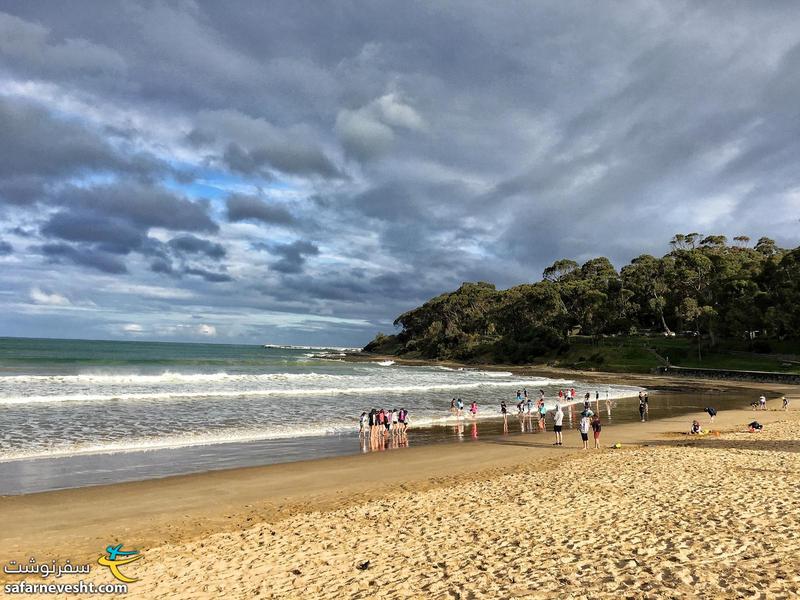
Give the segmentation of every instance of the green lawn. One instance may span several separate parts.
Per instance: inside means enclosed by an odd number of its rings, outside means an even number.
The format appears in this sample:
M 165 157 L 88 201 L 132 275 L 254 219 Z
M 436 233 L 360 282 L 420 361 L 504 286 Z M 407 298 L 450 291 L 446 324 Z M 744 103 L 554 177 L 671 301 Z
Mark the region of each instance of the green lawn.
M 697 346 L 694 339 L 682 337 L 667 338 L 635 336 L 631 337 L 607 338 L 598 342 L 593 342 L 587 338 L 575 337 L 570 340 L 570 349 L 560 354 L 544 357 L 544 362 L 561 367 L 619 372 L 647 372 L 666 363 L 658 357 L 669 358 L 670 364 L 677 366 L 720 369 L 770 371 L 800 373 L 800 364 L 787 363 L 784 359 L 769 355 L 751 353 L 723 344 L 712 350 L 704 345 L 700 360 L 697 354 Z M 784 354 L 788 350 L 793 350 L 792 346 L 786 345 L 780 349 Z

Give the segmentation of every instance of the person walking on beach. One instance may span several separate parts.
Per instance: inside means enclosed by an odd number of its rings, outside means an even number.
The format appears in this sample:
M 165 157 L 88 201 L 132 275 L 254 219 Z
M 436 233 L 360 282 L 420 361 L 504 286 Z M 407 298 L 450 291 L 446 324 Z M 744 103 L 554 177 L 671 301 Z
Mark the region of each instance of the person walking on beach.
M 399 417 L 397 409 L 393 409 L 391 414 L 392 420 L 392 434 L 396 436 L 399 432 Z
M 564 414 L 561 406 L 558 402 L 555 407 L 553 418 L 554 430 L 556 441 L 554 444 L 559 446 L 563 445 L 562 429 Z
M 766 402 L 767 402 L 765 396 L 762 394 L 759 399 L 759 409 L 761 410 L 765 410 L 767 409 Z
M 640 391 L 639 398 L 639 410 L 641 422 L 645 422 L 646 406 L 646 402 L 644 394 Z
M 460 417 L 459 418 L 463 416 L 463 412 L 464 404 L 461 398 L 458 398 L 456 403 L 457 413 L 457 417 Z
M 500 408 L 503 419 L 503 427 L 504 433 L 508 433 L 508 428 L 507 407 L 506 402 L 503 400 L 500 405 Z
M 373 408 L 370 412 L 368 416 L 368 421 L 370 432 L 370 437 L 375 438 L 377 435 L 377 411 Z
M 717 413 L 716 409 L 712 407 L 705 407 L 704 412 L 708 413 L 710 417 L 710 422 L 713 423 Z
M 455 397 L 451 399 L 450 407 L 450 411 L 452 416 L 456 416 L 457 412 L 456 405 L 456 399 Z
M 600 416 L 596 413 L 592 418 L 591 422 L 591 426 L 593 431 L 594 443 L 594 448 L 599 449 L 600 447 L 599 442 L 601 430 L 601 425 Z
M 546 415 L 546 409 L 544 400 L 540 399 L 538 403 L 539 423 L 539 427 L 541 431 L 546 431 L 546 421 L 545 423 Z
M 646 390 L 644 394 L 645 412 L 645 417 L 649 419 L 649 395 L 647 391 Z
M 788 411 L 789 401 L 785 395 L 783 396 L 782 397 L 782 408 L 784 411 Z
M 590 426 L 590 418 L 584 414 L 581 418 L 579 425 L 579 429 L 581 437 L 583 444 L 583 449 L 588 451 L 588 437 Z
M 363 411 L 359 419 L 359 437 L 365 437 L 366 429 L 368 421 L 368 417 L 366 411 Z

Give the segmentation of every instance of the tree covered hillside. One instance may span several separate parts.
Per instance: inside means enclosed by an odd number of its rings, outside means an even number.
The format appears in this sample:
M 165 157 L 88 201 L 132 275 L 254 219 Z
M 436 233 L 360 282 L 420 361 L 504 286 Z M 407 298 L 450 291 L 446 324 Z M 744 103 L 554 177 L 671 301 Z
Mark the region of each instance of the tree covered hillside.
M 526 363 L 549 353 L 566 351 L 574 334 L 600 339 L 610 335 L 634 335 L 644 331 L 670 334 L 691 332 L 710 349 L 725 340 L 741 340 L 752 346 L 775 340 L 800 339 L 800 249 L 783 250 L 765 236 L 752 246 L 748 237 L 736 237 L 731 245 L 723 235 L 677 234 L 670 243 L 671 251 L 661 258 L 641 254 L 618 272 L 606 257 L 594 258 L 581 265 L 569 259 L 560 260 L 544 270 L 542 280 L 500 291 L 487 282 L 464 283 L 458 290 L 440 295 L 396 318 L 395 325 L 401 331 L 395 335 L 378 335 L 364 351 L 437 359 L 484 360 L 507 363 Z

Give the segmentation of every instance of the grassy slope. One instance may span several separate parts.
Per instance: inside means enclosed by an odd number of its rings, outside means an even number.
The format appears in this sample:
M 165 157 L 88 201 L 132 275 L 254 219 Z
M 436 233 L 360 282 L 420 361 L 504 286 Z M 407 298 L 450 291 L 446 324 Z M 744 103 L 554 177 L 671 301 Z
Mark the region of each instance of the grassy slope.
M 552 365 L 571 368 L 592 369 L 616 372 L 647 372 L 665 363 L 660 359 L 668 357 L 671 364 L 677 366 L 722 369 L 772 371 L 800 373 L 800 364 L 792 363 L 775 356 L 751 353 L 725 346 L 712 350 L 703 346 L 702 351 L 702 359 L 698 359 L 696 342 L 690 338 L 636 337 L 607 338 L 596 344 L 585 338 L 572 338 L 569 350 L 561 354 L 544 357 L 542 361 Z M 781 348 L 782 353 L 793 348 Z

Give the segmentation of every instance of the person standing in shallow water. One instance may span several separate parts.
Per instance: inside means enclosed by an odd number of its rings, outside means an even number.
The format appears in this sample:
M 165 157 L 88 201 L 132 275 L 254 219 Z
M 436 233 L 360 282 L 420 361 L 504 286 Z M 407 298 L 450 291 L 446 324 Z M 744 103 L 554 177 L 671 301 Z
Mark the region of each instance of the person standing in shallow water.
M 539 428 L 542 432 L 546 430 L 546 414 L 547 410 L 546 409 L 544 400 L 540 399 L 538 402 L 539 424 Z
M 362 412 L 359 421 L 359 436 L 364 438 L 366 430 L 368 419 L 366 412 Z
M 500 405 L 500 408 L 503 419 L 503 427 L 504 433 L 508 433 L 508 428 L 507 407 L 506 402 L 503 400 Z
M 646 406 L 646 402 L 644 394 L 640 392 L 639 401 L 639 410 L 641 422 L 645 422 Z

